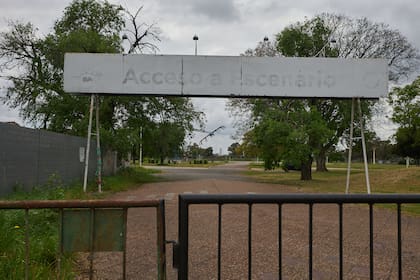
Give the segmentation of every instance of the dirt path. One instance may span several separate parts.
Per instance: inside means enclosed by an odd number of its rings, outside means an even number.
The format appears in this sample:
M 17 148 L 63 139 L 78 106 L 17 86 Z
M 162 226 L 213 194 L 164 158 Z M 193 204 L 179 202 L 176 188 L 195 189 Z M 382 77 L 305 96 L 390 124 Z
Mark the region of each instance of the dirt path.
M 166 204 L 166 230 L 167 240 L 177 240 L 178 205 L 177 196 L 181 193 L 284 193 L 297 192 L 295 188 L 239 180 L 235 172 L 242 167 L 237 165 L 220 168 L 228 175 L 225 181 L 218 171 L 211 170 L 219 175 L 214 178 L 199 179 L 198 170 L 193 171 L 195 175 L 187 176 L 182 181 L 182 176 L 177 171 L 165 173 L 178 179 L 176 181 L 147 184 L 138 189 L 116 194 L 111 198 L 126 200 L 158 199 L 163 198 Z M 217 279 L 217 206 L 200 205 L 190 207 L 190 236 L 189 279 Z M 129 210 L 127 266 L 128 279 L 156 279 L 156 234 L 155 211 L 151 209 Z M 253 279 L 278 279 L 278 207 L 274 205 L 257 205 L 253 207 L 252 240 L 252 263 Z M 222 262 L 221 269 L 222 279 L 247 279 L 248 234 L 247 230 L 248 216 L 248 207 L 244 205 L 224 205 L 222 217 Z M 282 263 L 283 279 L 308 279 L 308 207 L 304 205 L 284 205 L 282 214 L 283 252 Z M 344 207 L 344 271 L 345 279 L 369 279 L 369 217 L 368 208 L 364 206 L 349 205 Z M 338 207 L 334 205 L 314 205 L 314 216 L 313 279 L 338 279 Z M 394 211 L 375 207 L 374 214 L 374 265 L 375 279 L 397 279 L 397 242 L 396 238 L 397 218 Z M 420 279 L 420 217 L 404 216 L 402 221 L 403 237 L 403 263 L 404 279 Z M 121 254 L 96 254 L 95 259 L 95 268 L 97 272 L 97 279 L 121 279 Z M 177 279 L 176 272 L 172 267 L 172 248 L 167 245 L 167 271 L 168 279 Z

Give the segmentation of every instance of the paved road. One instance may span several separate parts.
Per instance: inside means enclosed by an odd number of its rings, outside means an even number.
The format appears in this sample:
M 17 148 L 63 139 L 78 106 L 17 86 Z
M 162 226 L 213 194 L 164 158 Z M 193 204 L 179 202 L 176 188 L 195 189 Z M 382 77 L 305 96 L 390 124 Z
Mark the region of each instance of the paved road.
M 113 198 L 126 200 L 165 199 L 166 205 L 166 230 L 167 240 L 177 240 L 178 214 L 178 193 L 284 193 L 297 192 L 296 188 L 278 185 L 257 183 L 250 181 L 239 173 L 246 167 L 246 163 L 230 163 L 226 165 L 205 169 L 187 169 L 163 168 L 161 176 L 168 181 L 144 185 L 136 189 L 114 195 Z M 190 207 L 189 279 L 217 279 L 217 206 L 202 205 Z M 130 210 L 128 216 L 127 265 L 128 279 L 156 279 L 156 232 L 155 213 L 153 209 L 139 210 Z M 247 279 L 248 265 L 248 205 L 224 205 L 222 213 L 222 244 L 221 273 L 222 279 Z M 278 207 L 274 205 L 255 205 L 252 209 L 252 279 L 278 279 Z M 282 209 L 282 263 L 283 279 L 308 279 L 308 207 L 304 205 L 284 205 Z M 369 213 L 367 207 L 350 205 L 344 207 L 344 269 L 345 279 L 369 279 Z M 315 205 L 314 213 L 313 279 L 338 279 L 338 209 L 336 205 Z M 375 208 L 374 215 L 374 259 L 375 279 L 397 279 L 396 236 L 396 219 L 395 211 Z M 403 235 L 403 257 L 404 279 L 420 279 L 420 217 L 404 216 L 402 221 Z M 99 279 L 121 279 L 121 254 L 98 254 L 95 263 Z M 172 267 L 172 249 L 167 246 L 167 269 L 168 279 L 177 279 L 176 272 Z

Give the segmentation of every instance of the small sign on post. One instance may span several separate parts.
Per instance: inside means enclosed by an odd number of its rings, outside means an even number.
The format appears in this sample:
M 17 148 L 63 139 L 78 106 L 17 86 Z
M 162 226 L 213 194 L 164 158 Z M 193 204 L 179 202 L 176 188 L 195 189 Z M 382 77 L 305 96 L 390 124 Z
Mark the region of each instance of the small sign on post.
M 105 251 L 125 251 L 126 226 L 125 219 L 125 210 L 121 209 L 97 209 L 93 210 L 87 209 L 68 209 L 63 211 L 62 216 L 62 230 L 61 235 L 62 245 L 61 243 L 62 252 L 88 252 L 93 249 L 94 252 Z M 93 225 L 91 221 L 92 210 L 93 212 Z M 90 242 L 93 238 L 93 244 Z

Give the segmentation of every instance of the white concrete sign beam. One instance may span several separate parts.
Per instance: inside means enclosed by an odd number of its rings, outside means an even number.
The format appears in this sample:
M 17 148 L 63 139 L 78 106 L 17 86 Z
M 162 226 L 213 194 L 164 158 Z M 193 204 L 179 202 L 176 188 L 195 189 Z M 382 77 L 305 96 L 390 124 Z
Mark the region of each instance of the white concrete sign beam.
M 200 97 L 291 97 L 350 98 L 354 97 L 365 98 L 377 98 L 388 95 L 388 75 L 387 60 L 381 59 L 303 58 L 255 57 L 244 57 L 165 55 L 134 55 L 110 54 L 67 53 L 65 57 L 64 74 L 64 90 L 69 93 L 86 94 L 152 95 L 166 95 Z

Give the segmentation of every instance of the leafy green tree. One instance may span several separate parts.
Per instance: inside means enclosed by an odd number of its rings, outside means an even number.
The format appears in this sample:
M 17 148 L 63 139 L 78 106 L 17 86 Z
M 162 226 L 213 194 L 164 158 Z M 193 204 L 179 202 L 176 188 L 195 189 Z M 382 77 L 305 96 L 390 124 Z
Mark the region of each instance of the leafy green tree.
M 420 76 L 416 80 L 402 88 L 394 88 L 390 95 L 389 100 L 393 107 L 393 111 L 392 120 L 399 125 L 395 137 L 397 142 L 396 147 L 396 152 L 401 156 L 414 158 L 418 160 L 420 159 Z
M 185 135 L 185 131 L 182 126 L 177 125 L 179 124 L 168 122 L 164 122 L 155 125 L 154 127 L 150 127 L 146 130 L 148 131 L 144 136 L 145 144 L 143 145 L 147 148 L 146 152 L 152 157 L 159 158 L 160 164 L 164 163 L 165 158 L 176 157 L 182 155 L 182 145 L 184 141 Z
M 187 153 L 188 157 L 194 158 L 195 159 L 199 157 L 203 152 L 202 150 L 197 143 L 193 143 L 193 144 L 187 147 Z
M 210 158 L 208 157 L 213 157 L 213 148 L 211 147 L 206 148 L 202 148 L 196 143 L 191 144 L 193 145 L 188 146 L 186 151 L 187 155 L 187 156 L 192 158 L 197 159 L 201 157 L 205 157 Z
M 276 45 L 277 53 L 271 53 L 273 44 L 264 43 L 260 42 L 255 50 L 246 50 L 245 55 L 297 56 L 301 57 L 316 56 L 352 58 L 388 58 L 389 72 L 389 80 L 396 81 L 414 70 L 417 63 L 417 50 L 398 31 L 390 29 L 387 25 L 380 23 L 374 23 L 365 18 L 357 19 L 351 19 L 347 17 L 331 14 L 322 14 L 310 19 L 290 25 L 276 35 Z M 326 155 L 333 150 L 339 139 L 348 134 L 351 101 L 330 99 L 313 99 L 309 100 L 301 99 L 294 102 L 294 107 L 301 108 L 302 120 L 309 111 L 316 116 L 314 125 L 307 128 L 318 127 L 328 133 L 321 141 L 306 142 L 311 144 L 308 154 L 315 157 L 317 164 L 317 171 L 326 171 Z M 284 107 L 288 102 L 283 100 L 262 102 L 251 100 L 232 100 L 229 106 L 238 112 L 251 112 L 252 117 L 248 119 L 248 129 L 252 129 L 261 124 L 264 118 L 272 118 L 272 116 L 261 117 L 261 113 L 268 108 L 263 106 L 276 106 L 292 112 L 290 107 Z M 276 153 L 275 147 L 281 147 L 281 151 L 293 147 L 288 144 L 287 138 L 283 138 L 283 143 L 273 144 L 279 141 L 279 138 L 268 136 L 270 130 L 273 134 L 275 125 L 273 123 L 269 129 L 256 130 L 255 134 L 262 133 L 261 140 L 270 139 L 267 152 L 262 151 L 264 159 L 268 157 L 271 163 L 271 157 L 285 157 L 286 152 Z M 362 103 L 365 121 L 369 121 L 372 102 L 367 101 Z M 301 129 L 307 127 L 307 123 L 301 123 L 302 127 L 297 126 L 293 128 L 299 136 L 306 131 Z M 298 158 L 299 153 L 291 153 L 297 156 L 295 161 L 300 161 L 302 157 Z M 332 38 L 336 41 L 335 46 L 329 43 Z M 311 177 L 302 175 L 302 179 Z M 309 130 L 305 136 L 309 137 Z
M 205 149 L 204 152 L 204 156 L 208 158 L 212 157 L 213 155 L 213 148 L 211 147 L 209 147 Z
M 301 170 L 301 180 L 312 180 L 312 173 L 311 169 L 313 160 L 313 153 L 317 152 L 316 148 L 328 138 L 333 133 L 325 124 L 320 113 L 316 110 L 312 109 L 314 105 L 304 100 L 261 100 L 257 107 L 265 108 L 257 113 L 259 121 L 255 128 L 255 136 L 257 145 L 261 147 L 266 169 L 271 169 L 280 163 L 293 165 Z
M 123 52 L 121 32 L 130 31 L 126 26 L 126 16 L 133 29 L 130 34 L 130 52 L 141 52 L 147 49 L 153 50 L 157 48 L 151 43 L 159 37 L 155 25 L 138 24 L 138 18 L 140 9 L 133 15 L 125 11 L 121 6 L 93 0 L 74 0 L 64 11 L 62 17 L 55 21 L 53 31 L 44 37 L 39 36 L 35 27 L 30 23 L 10 22 L 9 31 L 0 34 L 0 57 L 4 62 L 0 66 L 0 70 L 5 73 L 4 78 L 11 82 L 7 90 L 6 102 L 10 107 L 19 108 L 23 118 L 35 126 L 54 131 L 84 136 L 88 125 L 89 101 L 88 96 L 78 96 L 65 93 L 62 88 L 63 80 L 64 53 L 68 52 L 119 53 Z M 131 150 L 132 146 L 140 143 L 139 131 L 140 127 L 156 123 L 175 122 L 186 131 L 192 130 L 192 121 L 201 120 L 203 114 L 195 111 L 189 98 L 134 97 L 100 96 L 100 113 L 101 133 L 104 143 L 123 154 Z
M 229 153 L 232 157 L 233 156 L 240 155 L 240 152 L 238 150 L 240 146 L 241 145 L 237 142 L 232 143 L 227 149 Z
M 238 148 L 238 150 L 239 154 L 243 154 L 247 157 L 251 157 L 255 158 L 260 156 L 261 152 L 255 140 L 255 134 L 253 130 L 249 130 L 244 134 L 242 138 L 242 142 Z

